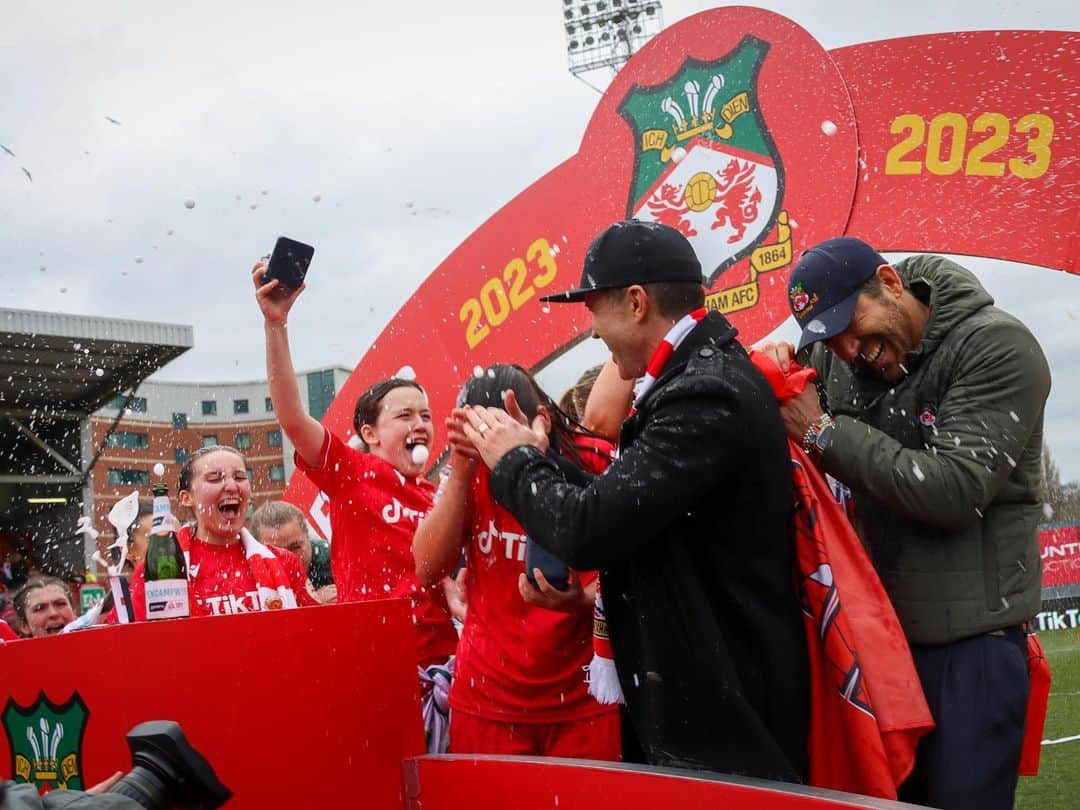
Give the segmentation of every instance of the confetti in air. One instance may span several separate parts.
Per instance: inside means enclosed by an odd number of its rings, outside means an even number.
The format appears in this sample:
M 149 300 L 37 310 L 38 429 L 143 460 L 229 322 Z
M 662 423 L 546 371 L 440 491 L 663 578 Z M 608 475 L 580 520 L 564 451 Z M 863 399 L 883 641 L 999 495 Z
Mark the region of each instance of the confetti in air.
M 122 125 L 120 121 L 107 115 L 104 116 L 105 120 L 117 126 L 121 126 Z
M 13 157 L 15 157 L 15 153 L 12 151 L 7 147 L 2 144 L 0 144 L 0 149 L 1 149 L 9 155 Z
M 419 444 L 414 446 L 411 451 L 411 457 L 413 462 L 418 465 L 422 465 L 426 464 L 429 458 L 429 451 L 426 445 Z
M 153 472 L 155 476 L 160 477 L 164 476 L 165 470 L 164 463 L 158 462 L 153 465 Z
M 838 129 L 836 124 L 830 120 L 826 119 L 821 124 L 821 129 L 824 134 L 831 137 L 837 134 Z

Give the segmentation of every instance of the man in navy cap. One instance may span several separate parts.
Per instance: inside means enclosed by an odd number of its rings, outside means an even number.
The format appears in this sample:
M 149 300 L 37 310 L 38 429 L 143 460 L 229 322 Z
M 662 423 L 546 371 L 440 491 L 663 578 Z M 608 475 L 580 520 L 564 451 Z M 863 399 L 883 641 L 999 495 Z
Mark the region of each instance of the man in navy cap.
M 1037 527 L 1042 518 L 1040 496 L 1043 412 L 1050 385 L 1049 369 L 1039 344 L 1019 320 L 992 305 L 994 301 L 971 273 L 943 256 L 917 255 L 894 266 L 863 241 L 847 237 L 828 240 L 805 252 L 790 275 L 788 291 L 791 310 L 802 331 L 799 343 L 762 346 L 786 369 L 796 354 L 816 367 L 824 396 L 812 388 L 781 408 L 786 427 L 825 471 L 854 491 L 858 528 L 904 628 L 938 729 L 921 740 L 915 771 L 901 791 L 900 799 L 942 808 L 1012 808 L 1029 690 L 1024 625 L 1039 611 L 1041 578 Z
M 665 225 L 631 220 L 610 226 L 589 246 L 579 288 L 548 297 L 554 302 L 583 302 L 593 315 L 592 335 L 605 341 L 623 380 L 639 379 L 633 412 L 621 429 L 619 456 L 608 470 L 585 486 L 572 485 L 544 453 L 543 430 L 534 432 L 503 411 L 479 408 L 468 411 L 467 434 L 491 470 L 491 493 L 518 518 L 534 541 L 579 570 L 599 569 L 610 640 L 639 756 L 651 764 L 713 770 L 791 781 L 804 780 L 807 768 L 808 678 L 805 633 L 796 594 L 791 531 L 792 483 L 786 437 L 772 390 L 735 339 L 736 332 L 720 313 L 706 313 L 700 263 L 685 236 Z M 518 415 L 510 396 L 507 410 Z

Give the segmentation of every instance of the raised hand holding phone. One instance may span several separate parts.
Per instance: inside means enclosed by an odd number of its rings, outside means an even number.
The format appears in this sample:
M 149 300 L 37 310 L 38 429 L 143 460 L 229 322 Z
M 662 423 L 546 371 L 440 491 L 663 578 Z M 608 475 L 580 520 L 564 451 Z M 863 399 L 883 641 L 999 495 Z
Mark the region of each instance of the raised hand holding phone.
M 298 289 L 302 286 L 314 253 L 314 247 L 283 236 L 278 238 L 266 268 L 265 281 L 277 280 L 284 286 L 294 290 Z

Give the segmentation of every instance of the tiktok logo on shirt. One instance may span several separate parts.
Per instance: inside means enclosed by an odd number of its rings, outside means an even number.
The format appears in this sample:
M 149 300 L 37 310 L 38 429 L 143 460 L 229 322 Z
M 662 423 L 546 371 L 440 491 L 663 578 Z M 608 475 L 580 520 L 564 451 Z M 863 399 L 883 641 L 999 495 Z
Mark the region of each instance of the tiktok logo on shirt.
M 242 596 L 238 597 L 234 594 L 229 594 L 222 596 L 209 597 L 204 601 L 210 608 L 212 615 L 227 615 L 250 612 L 255 612 L 259 610 L 259 599 L 257 591 L 249 591 Z
M 507 532 L 499 530 L 493 521 L 489 520 L 489 526 L 487 531 L 480 532 L 475 538 L 479 550 L 485 555 L 493 553 L 493 548 L 497 554 L 499 549 L 503 549 L 507 560 L 525 561 L 527 535 L 519 532 Z M 502 541 L 498 545 L 496 541 Z
M 395 524 L 399 522 L 403 519 L 415 523 L 422 519 L 426 513 L 405 507 L 394 497 L 391 503 L 387 504 L 382 510 L 381 515 L 385 523 L 390 524 Z

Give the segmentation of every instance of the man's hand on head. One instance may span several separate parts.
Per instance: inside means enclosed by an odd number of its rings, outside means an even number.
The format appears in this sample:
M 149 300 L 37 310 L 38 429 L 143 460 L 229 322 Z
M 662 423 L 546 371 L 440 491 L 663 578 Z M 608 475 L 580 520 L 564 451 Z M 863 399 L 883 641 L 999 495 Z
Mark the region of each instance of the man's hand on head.
M 492 469 L 506 453 L 519 446 L 526 445 L 535 447 L 545 453 L 549 443 L 543 420 L 538 415 L 531 424 L 520 408 L 512 391 L 507 391 L 504 400 L 507 410 L 478 406 L 467 406 L 464 410 L 466 418 L 464 429 L 466 436 L 479 453 L 485 465 Z

